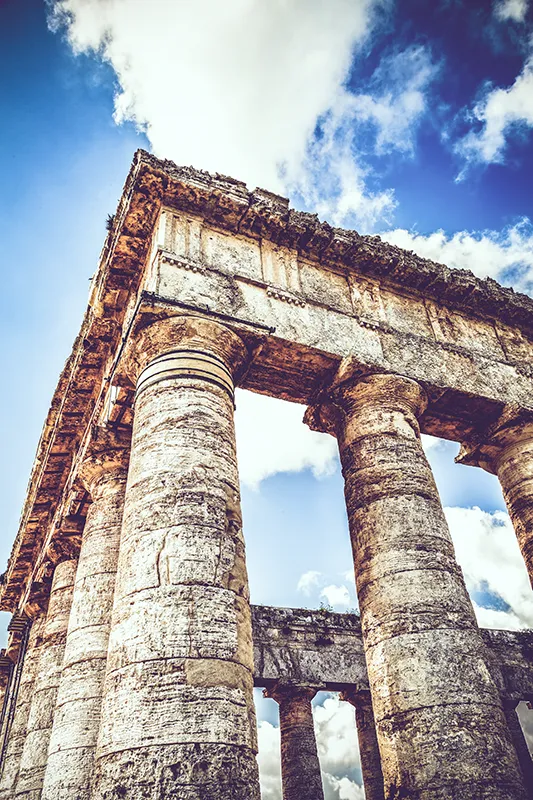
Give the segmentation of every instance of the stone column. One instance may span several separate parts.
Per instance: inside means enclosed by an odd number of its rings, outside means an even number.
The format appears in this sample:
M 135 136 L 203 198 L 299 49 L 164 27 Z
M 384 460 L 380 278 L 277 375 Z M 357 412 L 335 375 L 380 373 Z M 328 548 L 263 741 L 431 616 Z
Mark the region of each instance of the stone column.
M 9 685 L 12 673 L 13 673 L 13 663 L 6 653 L 5 648 L 0 651 L 0 743 L 1 741 L 1 733 L 2 732 L 9 692 Z
M 92 498 L 84 527 L 65 651 L 43 791 L 43 800 L 88 800 L 94 768 L 94 757 L 100 722 L 100 715 L 122 520 L 129 451 L 129 437 L 104 428 L 95 428 L 79 474 Z
M 351 704 L 355 709 L 355 719 L 357 731 L 361 766 L 365 796 L 365 800 L 385 800 L 382 769 L 371 698 L 370 691 L 352 689 L 345 691 L 341 694 L 341 699 Z
M 527 793 L 528 800 L 533 800 L 533 762 L 516 709 L 518 704 L 516 700 L 504 699 L 503 704 L 504 710 L 515 748 L 522 773 Z
M 492 425 L 479 441 L 463 444 L 456 461 L 468 465 L 479 466 L 492 473 L 497 475 L 526 565 L 532 586 L 533 586 L 533 421 L 513 408 L 507 408 L 496 424 Z
M 315 426 L 334 430 L 338 438 L 343 474 L 365 653 L 384 780 L 385 797 L 409 800 L 435 800 L 452 796 L 458 800 L 516 800 L 525 796 L 519 769 L 497 689 L 486 667 L 482 641 L 460 567 L 456 562 L 453 546 L 432 474 L 421 445 L 418 420 L 427 403 L 423 389 L 411 379 L 385 374 L 356 378 L 350 375 L 350 364 L 343 364 L 330 393 L 330 409 L 310 411 L 306 419 Z
M 242 341 L 233 331 L 213 321 L 196 317 L 173 317 L 152 323 L 141 331 L 130 347 L 131 370 L 137 382 L 133 435 L 104 696 L 93 800 L 178 797 L 184 800 L 258 800 L 257 737 L 253 700 L 251 618 L 241 518 L 235 443 L 233 393 L 234 375 L 247 355 Z
M 26 736 L 20 764 L 20 769 L 14 797 L 35 800 L 40 799 L 46 765 L 58 686 L 63 658 L 77 562 L 75 558 L 58 563 L 54 569 L 49 601 L 42 636 L 42 645 L 29 713 Z
M 281 748 L 281 764 L 283 800 L 323 800 L 324 796 L 313 719 L 311 702 L 316 693 L 316 688 L 290 684 L 279 684 L 263 693 L 267 697 L 272 697 L 279 705 Z
M 7 740 L 0 778 L 0 799 L 5 800 L 12 800 L 15 791 L 25 739 L 34 685 L 41 653 L 42 643 L 42 635 L 46 616 L 42 614 L 29 623 L 31 626 L 26 650 L 24 656 L 22 649 L 20 654 L 24 659 L 22 666 L 14 714 L 11 726 L 7 732 Z

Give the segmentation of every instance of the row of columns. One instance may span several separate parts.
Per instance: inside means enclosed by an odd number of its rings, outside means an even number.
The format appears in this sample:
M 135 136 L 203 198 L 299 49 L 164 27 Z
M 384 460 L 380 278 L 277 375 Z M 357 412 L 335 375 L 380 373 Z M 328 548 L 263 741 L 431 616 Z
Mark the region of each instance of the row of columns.
M 317 687 L 291 683 L 279 683 L 264 691 L 264 696 L 272 698 L 278 703 L 279 711 L 281 751 L 281 765 L 283 800 L 324 800 L 324 795 L 314 727 L 311 702 L 317 691 Z M 383 778 L 370 694 L 367 690 L 359 690 L 355 688 L 341 693 L 341 699 L 354 706 L 361 767 L 366 800 L 385 800 Z
M 54 588 L 68 612 L 55 613 L 51 597 L 48 615 L 33 622 L 18 703 L 0 783 L 0 798 L 29 797 L 46 800 L 179 797 L 185 800 L 258 800 L 251 619 L 240 506 L 234 423 L 234 383 L 249 358 L 244 341 L 232 330 L 210 319 L 180 316 L 155 321 L 140 330 L 127 346 L 126 366 L 137 387 L 131 445 L 108 431 L 96 431 L 79 474 L 92 497 L 77 567 L 57 565 Z M 371 698 L 366 717 L 359 714 L 362 738 L 371 726 L 377 738 L 369 755 L 376 795 L 394 798 L 516 800 L 526 797 L 524 782 L 498 690 L 485 665 L 484 649 L 433 478 L 421 446 L 418 420 L 428 402 L 422 387 L 410 379 L 392 375 L 357 376 L 342 368 L 319 406 L 307 411 L 308 424 L 337 436 L 342 466 Z M 310 717 L 300 701 L 286 700 L 287 713 L 280 711 L 281 729 L 307 729 Z M 530 521 L 524 495 L 533 490 L 527 475 L 512 492 L 515 516 L 525 510 L 522 539 L 529 541 Z M 312 745 L 306 738 L 299 749 L 286 744 L 287 762 L 315 764 Z M 297 779 L 297 770 L 290 768 L 286 785 Z

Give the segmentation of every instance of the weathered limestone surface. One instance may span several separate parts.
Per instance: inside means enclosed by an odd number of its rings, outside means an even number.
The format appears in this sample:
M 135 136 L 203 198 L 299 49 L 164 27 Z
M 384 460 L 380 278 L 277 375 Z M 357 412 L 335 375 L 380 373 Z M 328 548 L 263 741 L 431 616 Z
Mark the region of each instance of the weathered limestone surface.
M 137 384 L 135 416 L 99 742 L 94 798 L 167 798 L 174 795 L 187 800 L 251 800 L 259 796 L 253 699 L 251 623 L 235 447 L 232 377 L 247 356 L 242 341 L 227 328 L 203 319 L 180 317 L 152 324 L 140 333 L 131 354 Z
M 370 691 L 354 689 L 342 692 L 341 698 L 354 706 L 362 774 L 365 794 L 365 800 L 385 800 L 384 785 L 379 748 L 376 731 Z
M 20 769 L 32 699 L 34 686 L 42 650 L 42 637 L 46 619 L 44 615 L 40 615 L 32 622 L 19 687 L 15 712 L 9 733 L 0 778 L 0 799 L 5 800 L 11 800 L 15 795 L 15 790 Z
M 482 637 L 487 647 L 487 663 L 502 697 L 516 701 L 525 700 L 533 701 L 533 631 L 481 630 Z
M 533 586 L 533 420 L 529 414 L 522 414 L 513 406 L 506 408 L 500 419 L 483 434 L 479 434 L 478 441 L 463 445 L 456 460 L 460 463 L 480 466 L 498 476 L 530 578 Z
M 277 683 L 291 682 L 333 690 L 342 689 L 352 685 L 368 687 L 366 668 L 359 617 L 354 614 L 343 614 L 310 610 L 252 606 L 254 661 L 254 678 L 257 686 L 269 687 Z
M 83 534 L 63 666 L 58 694 L 43 792 L 43 800 L 84 800 L 90 797 L 90 785 L 94 770 L 94 758 L 100 723 L 100 716 L 121 530 L 129 451 L 129 438 L 114 431 L 99 428 L 95 430 L 80 472 L 92 499 L 88 512 Z
M 386 798 L 437 800 L 453 795 L 459 800 L 518 798 L 525 794 L 498 691 L 487 667 L 482 642 L 460 568 L 455 561 L 454 550 L 431 471 L 422 449 L 417 419 L 427 402 L 423 389 L 412 380 L 382 374 L 354 381 L 348 364 L 338 375 L 330 393 L 329 419 L 321 420 L 321 408 L 308 415 L 312 425 L 325 425 L 337 435 L 342 466 L 367 667 L 382 765 Z
M 74 558 L 57 564 L 54 570 L 46 619 L 43 627 L 41 648 L 31 701 L 24 744 L 14 796 L 28 800 L 36 800 L 40 798 L 47 761 L 48 749 L 54 716 L 55 705 L 65 647 L 67 629 L 71 607 L 77 563 Z
M 280 735 L 281 739 L 281 764 L 283 800 L 323 800 L 324 796 L 313 719 L 311 702 L 316 693 L 316 688 L 294 684 L 278 684 L 265 691 L 265 695 L 276 700 L 279 706 Z

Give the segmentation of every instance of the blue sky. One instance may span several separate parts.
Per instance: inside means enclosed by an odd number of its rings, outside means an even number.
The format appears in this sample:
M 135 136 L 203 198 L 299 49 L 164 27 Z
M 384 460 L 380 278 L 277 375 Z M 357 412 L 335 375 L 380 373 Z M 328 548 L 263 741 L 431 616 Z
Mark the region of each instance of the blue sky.
M 533 5 L 527 0 L 443 0 L 431 4 L 418 0 L 244 0 L 180 2 L 121 0 L 66 0 L 46 4 L 37 0 L 0 0 L 0 83 L 1 137 L 0 254 L 2 267 L 0 439 L 2 447 L 0 559 L 5 565 L 16 531 L 35 448 L 57 378 L 79 326 L 104 235 L 106 215 L 113 212 L 135 149 L 140 146 L 181 163 L 226 173 L 289 196 L 296 207 L 318 211 L 322 218 L 386 238 L 428 256 L 533 293 Z M 301 408 L 242 394 L 237 401 L 244 519 L 253 602 L 317 607 L 322 601 L 344 611 L 356 605 L 342 488 L 334 441 L 303 428 Z M 496 480 L 482 471 L 453 465 L 456 443 L 424 441 L 481 624 L 505 627 L 533 626 L 533 599 Z M 330 800 L 363 796 L 348 763 L 355 749 L 348 712 L 333 698 L 321 698 L 318 724 L 337 745 L 322 750 Z M 280 797 L 274 762 L 276 730 L 265 723 L 261 729 L 265 799 Z M 259 713 L 274 723 L 273 701 L 263 701 Z

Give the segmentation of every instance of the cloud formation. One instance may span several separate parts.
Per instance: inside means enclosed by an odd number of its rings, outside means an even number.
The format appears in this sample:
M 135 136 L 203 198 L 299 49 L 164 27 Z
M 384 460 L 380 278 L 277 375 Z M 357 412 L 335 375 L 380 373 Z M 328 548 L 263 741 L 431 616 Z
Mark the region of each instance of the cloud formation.
M 525 21 L 528 8 L 528 0 L 497 0 L 494 5 L 494 14 L 496 18 L 502 21 L 511 21 L 521 23 Z
M 296 472 L 309 468 L 316 477 L 330 475 L 337 468 L 337 442 L 333 436 L 312 431 L 303 423 L 304 406 L 237 389 L 235 418 L 240 477 L 242 482 L 252 488 L 257 488 L 262 480 L 281 472 Z
M 466 160 L 467 164 L 480 164 L 503 163 L 509 136 L 516 134 L 526 134 L 533 126 L 533 55 L 526 60 L 522 70 L 512 85 L 506 88 L 487 86 L 480 99 L 474 106 L 468 116 L 474 127 L 455 146 L 456 152 Z M 458 177 L 460 181 L 465 175 L 464 170 Z
M 148 4 L 127 0 L 49 0 L 51 29 L 65 31 L 75 53 L 92 53 L 112 65 L 117 77 L 114 118 L 117 123 L 131 121 L 146 133 L 156 154 L 186 164 L 232 175 L 254 185 L 291 195 L 301 207 L 310 208 L 337 225 L 354 225 L 366 232 L 391 219 L 396 203 L 393 190 L 375 186 L 373 171 L 363 152 L 380 155 L 393 152 L 412 155 L 416 132 L 427 110 L 429 89 L 438 71 L 428 48 L 418 45 L 385 54 L 371 78 L 360 88 L 352 73 L 363 46 L 370 47 L 380 13 L 392 8 L 392 0 L 271 0 L 230 0 L 222 4 L 214 0 L 173 3 L 157 0 Z
M 115 98 L 115 121 L 130 120 L 146 132 L 156 154 L 205 169 L 226 173 L 272 190 L 284 191 L 280 169 L 290 172 L 292 183 L 304 182 L 305 164 L 317 121 L 335 107 L 349 75 L 353 54 L 371 35 L 377 10 L 388 4 L 388 0 L 296 0 L 290 3 L 279 0 L 265 3 L 260 0 L 204 0 L 170 3 L 164 0 L 143 3 L 130 0 L 51 0 L 51 28 L 65 30 L 74 53 L 92 52 L 113 66 L 119 84 Z M 328 140 L 322 149 L 323 160 L 330 161 Z M 339 172 L 343 169 L 344 154 L 340 151 Z
M 480 626 L 497 628 L 520 629 L 533 627 L 533 596 L 527 572 L 511 521 L 508 515 L 502 511 L 486 512 L 477 507 L 471 508 L 445 508 L 446 515 L 454 543 L 457 559 L 463 570 L 468 590 L 473 598 L 475 610 Z
M 381 233 L 382 238 L 391 243 L 415 252 L 421 256 L 443 263 L 453 268 L 471 269 L 479 277 L 490 277 L 506 283 L 512 282 L 514 287 L 523 291 L 531 291 L 533 284 L 533 226 L 530 220 L 524 218 L 518 222 L 499 231 L 489 230 L 479 232 L 471 231 L 461 231 L 450 235 L 441 230 L 425 235 L 403 229 L 397 229 Z

